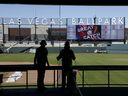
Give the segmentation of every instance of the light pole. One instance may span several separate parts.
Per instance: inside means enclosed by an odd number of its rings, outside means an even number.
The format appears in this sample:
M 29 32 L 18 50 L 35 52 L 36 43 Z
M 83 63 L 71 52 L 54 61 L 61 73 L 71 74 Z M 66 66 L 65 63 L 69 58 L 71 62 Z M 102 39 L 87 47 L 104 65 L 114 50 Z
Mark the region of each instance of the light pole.
M 96 18 L 97 20 L 96 16 L 92 19 L 94 19 L 94 25 L 96 25 Z
M 36 27 L 37 29 L 36 22 L 37 17 L 35 17 L 35 36 L 34 37 L 35 43 L 38 43 L 37 36 Z
M 94 19 L 94 25 L 96 25 L 96 18 L 97 20 L 96 16 L 92 19 Z M 94 40 L 94 46 L 96 46 L 97 45 L 95 39 Z
M 4 18 L 2 18 L 2 22 L 3 34 L 3 43 L 5 43 L 5 39 L 4 30 Z
M 19 25 L 19 34 L 18 38 L 19 36 L 18 40 L 19 38 L 19 43 L 22 43 L 20 42 L 21 40 L 21 21 L 20 23 L 21 19 L 20 18 L 18 23 Z

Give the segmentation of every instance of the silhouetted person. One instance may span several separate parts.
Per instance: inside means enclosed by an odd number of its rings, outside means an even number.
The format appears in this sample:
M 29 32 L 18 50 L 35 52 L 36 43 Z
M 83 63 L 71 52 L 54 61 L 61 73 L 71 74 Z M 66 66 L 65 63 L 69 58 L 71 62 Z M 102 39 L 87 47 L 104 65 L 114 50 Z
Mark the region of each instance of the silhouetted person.
M 40 47 L 36 49 L 36 51 L 34 59 L 34 63 L 38 70 L 37 73 L 38 71 L 37 82 L 37 86 L 40 91 L 41 88 L 41 90 L 45 88 L 44 85 L 45 70 L 46 64 L 49 66 L 48 57 L 47 59 L 48 51 L 46 47 L 45 47 L 47 44 L 45 40 L 42 40 L 40 43 L 41 46 Z
M 73 50 L 70 49 L 70 45 L 69 41 L 66 41 L 65 44 L 64 49 L 62 49 L 57 57 L 57 60 L 60 60 L 61 58 L 62 62 L 62 68 L 63 66 L 62 75 L 62 88 L 65 88 L 66 80 L 66 75 L 68 80 L 69 79 L 71 75 L 69 74 L 72 73 L 72 60 L 75 60 L 76 58 L 74 54 Z M 67 84 L 67 88 L 68 86 L 70 84 Z

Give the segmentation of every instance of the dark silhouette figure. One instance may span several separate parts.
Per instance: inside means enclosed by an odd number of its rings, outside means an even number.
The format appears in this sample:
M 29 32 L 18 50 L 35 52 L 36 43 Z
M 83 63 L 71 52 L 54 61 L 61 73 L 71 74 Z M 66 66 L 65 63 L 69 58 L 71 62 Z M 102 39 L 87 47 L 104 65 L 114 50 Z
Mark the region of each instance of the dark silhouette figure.
M 75 60 L 76 58 L 74 54 L 73 50 L 70 49 L 70 45 L 69 41 L 66 41 L 65 44 L 64 49 L 62 49 L 57 57 L 57 61 L 58 60 L 62 59 L 62 68 L 63 66 L 62 75 L 62 88 L 65 88 L 66 82 L 66 77 L 67 75 L 67 83 L 67 87 L 69 87 L 71 83 L 72 82 L 72 80 L 70 80 L 72 75 L 72 60 Z M 68 82 L 69 81 L 71 81 L 71 82 Z
M 40 91 L 41 88 L 41 90 L 45 88 L 44 85 L 45 70 L 46 64 L 49 66 L 48 57 L 47 59 L 48 51 L 46 47 L 45 47 L 47 44 L 45 40 L 42 40 L 40 43 L 41 46 L 40 47 L 36 49 L 36 51 L 34 59 L 34 63 L 38 70 L 37 69 L 38 74 L 37 79 L 37 86 Z

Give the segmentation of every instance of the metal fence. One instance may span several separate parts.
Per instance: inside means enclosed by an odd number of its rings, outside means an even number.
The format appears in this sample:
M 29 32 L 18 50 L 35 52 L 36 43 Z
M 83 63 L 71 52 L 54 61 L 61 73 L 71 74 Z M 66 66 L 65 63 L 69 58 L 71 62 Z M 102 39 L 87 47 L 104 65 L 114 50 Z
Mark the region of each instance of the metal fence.
M 126 79 L 126 81 L 128 80 L 127 79 L 128 66 L 124 65 L 102 65 L 104 66 L 98 65 L 89 65 L 87 66 L 74 66 L 72 67 L 74 74 L 73 74 L 75 78 L 77 86 L 80 87 L 96 87 L 100 86 L 104 87 L 108 87 L 117 86 L 115 87 L 122 86 L 128 86 L 128 82 L 122 82 L 121 80 L 120 82 L 120 77 L 116 76 L 119 78 L 119 82 L 114 82 L 113 83 L 112 78 L 115 78 L 115 76 L 113 72 L 117 72 L 122 74 L 124 74 L 120 72 L 126 72 L 126 77 L 123 78 Z M 26 80 L 23 80 L 24 84 L 23 83 L 19 85 L 25 85 L 27 89 L 27 87 L 31 86 L 29 85 L 35 85 L 36 87 L 36 82 L 33 84 L 32 84 L 28 81 L 33 78 L 31 77 L 30 79 L 30 71 L 35 70 L 36 72 L 37 68 L 32 65 L 0 65 L 0 72 L 3 72 L 0 74 L 4 74 L 4 72 L 8 72 L 21 71 L 26 73 L 24 74 L 26 74 L 24 79 Z M 46 86 L 51 86 L 55 88 L 61 87 L 61 79 L 62 75 L 61 72 L 63 68 L 61 67 L 63 66 L 49 66 L 51 67 L 46 67 L 46 72 L 50 71 L 52 72 L 48 75 L 50 75 L 50 79 L 53 81 L 49 83 L 50 84 L 45 83 Z M 96 74 L 96 72 L 103 73 L 105 74 L 103 74 L 98 76 L 98 75 L 94 77 L 98 77 L 100 81 L 101 80 L 103 79 L 103 83 L 102 81 L 100 82 L 93 82 L 96 80 L 92 80 L 94 81 L 90 83 L 90 82 L 88 81 L 92 79 L 87 79 L 92 75 Z M 1 84 L 4 88 L 4 86 L 9 87 L 16 86 L 18 85 L 12 84 L 2 84 L 4 82 L 1 82 Z M 89 74 L 87 75 L 88 72 L 92 72 L 94 74 Z M 8 78 L 3 78 L 7 76 L 2 76 L 4 77 L 0 79 L 6 79 Z

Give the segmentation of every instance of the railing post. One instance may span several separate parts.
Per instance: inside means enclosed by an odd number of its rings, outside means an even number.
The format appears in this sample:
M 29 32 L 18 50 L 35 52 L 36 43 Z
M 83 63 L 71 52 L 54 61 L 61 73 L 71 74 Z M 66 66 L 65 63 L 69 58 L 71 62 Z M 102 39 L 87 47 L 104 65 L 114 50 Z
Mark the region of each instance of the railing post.
M 54 70 L 54 89 L 55 87 L 55 68 Z
M 108 68 L 108 87 L 110 87 L 110 70 Z
M 83 88 L 84 86 L 84 70 L 82 70 L 83 74 L 82 79 L 83 77 L 82 83 Z
M 26 70 L 26 88 L 28 88 L 28 70 Z
M 58 69 L 57 71 L 57 89 L 58 87 Z

